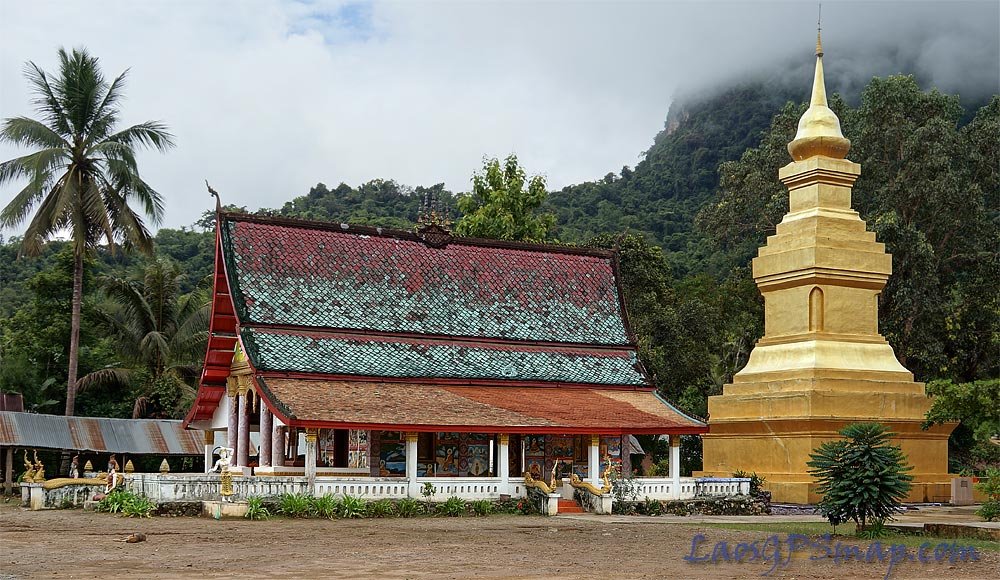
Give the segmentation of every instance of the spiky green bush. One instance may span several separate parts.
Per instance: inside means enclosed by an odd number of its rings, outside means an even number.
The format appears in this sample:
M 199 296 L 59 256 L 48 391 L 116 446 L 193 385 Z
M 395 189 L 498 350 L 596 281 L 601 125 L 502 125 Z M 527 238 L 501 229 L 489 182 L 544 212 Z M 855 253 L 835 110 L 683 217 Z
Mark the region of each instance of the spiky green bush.
M 845 427 L 839 432 L 845 439 L 826 442 L 818 447 L 807 464 L 818 482 L 817 491 L 823 497 L 818 505 L 819 510 L 834 527 L 853 519 L 859 532 L 864 532 L 869 525 L 878 525 L 899 512 L 911 486 L 912 477 L 906 473 L 913 468 L 906 464 L 906 458 L 899 447 L 890 444 L 891 433 L 880 423 L 855 423 Z

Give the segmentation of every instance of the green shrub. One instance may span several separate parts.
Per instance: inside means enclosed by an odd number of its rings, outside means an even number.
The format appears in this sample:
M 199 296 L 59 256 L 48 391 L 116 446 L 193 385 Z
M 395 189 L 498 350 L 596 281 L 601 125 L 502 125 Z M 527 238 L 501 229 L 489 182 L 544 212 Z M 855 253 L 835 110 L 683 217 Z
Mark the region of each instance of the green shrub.
M 456 517 L 464 515 L 467 509 L 467 502 L 464 500 L 455 496 L 453 496 L 437 506 L 436 511 L 439 515 L 450 517 Z
M 378 518 L 391 517 L 396 514 L 396 506 L 390 499 L 381 499 L 368 504 L 368 516 Z
M 495 510 L 494 502 L 484 499 L 482 500 L 476 500 L 471 502 L 470 506 L 473 512 L 477 516 L 486 516 L 491 515 Z
M 869 524 L 879 524 L 900 510 L 911 486 L 912 477 L 906 473 L 910 469 L 900 448 L 890 444 L 891 433 L 880 423 L 855 423 L 845 427 L 839 432 L 846 439 L 825 442 L 812 453 L 808 464 L 818 483 L 817 492 L 823 497 L 818 505 L 819 510 L 834 527 L 853 519 L 859 531 L 865 531 Z
M 279 499 L 278 510 L 283 516 L 294 518 L 301 518 L 308 517 L 314 513 L 313 509 L 314 505 L 313 498 L 305 494 L 299 493 L 286 493 L 281 495 Z
M 134 493 L 124 489 L 115 489 L 98 503 L 96 510 L 101 512 L 114 513 L 118 513 L 130 517 L 150 517 L 156 508 L 156 504 L 144 495 Z
M 732 476 L 735 478 L 750 478 L 749 495 L 756 497 L 760 496 L 763 491 L 763 486 L 766 482 L 766 479 L 755 472 L 749 473 L 740 470 L 733 473 Z
M 424 497 L 426 505 L 429 511 L 431 507 L 431 502 L 437 490 L 433 484 L 429 482 L 425 482 L 421 489 L 421 495 Z
M 985 521 L 1000 521 L 1000 469 L 996 468 L 992 468 L 987 471 L 986 477 L 976 484 L 976 488 L 987 496 L 981 507 L 975 513 Z
M 328 519 L 334 519 L 340 515 L 341 507 L 341 502 L 336 498 L 329 494 L 310 498 L 310 515 Z
M 664 507 L 662 502 L 658 500 L 647 497 L 640 505 L 638 511 L 645 515 L 654 516 L 658 516 L 662 515 L 664 511 Z
M 366 501 L 358 497 L 345 495 L 340 503 L 340 517 L 349 519 L 356 518 L 366 518 L 368 505 Z
M 251 496 L 247 498 L 248 508 L 245 517 L 251 520 L 267 520 L 271 515 L 262 498 L 255 496 Z
M 400 500 L 396 504 L 396 510 L 399 516 L 399 517 L 406 518 L 414 517 L 425 512 L 422 504 L 413 498 L 405 498 Z

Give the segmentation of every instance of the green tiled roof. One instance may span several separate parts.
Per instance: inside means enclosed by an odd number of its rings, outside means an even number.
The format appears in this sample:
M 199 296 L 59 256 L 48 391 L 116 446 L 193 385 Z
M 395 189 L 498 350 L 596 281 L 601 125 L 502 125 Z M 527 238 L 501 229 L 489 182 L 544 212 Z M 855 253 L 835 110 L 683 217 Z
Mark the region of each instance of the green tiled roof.
M 630 349 L 591 351 L 567 348 L 557 349 L 521 345 L 448 342 L 281 331 L 245 328 L 242 332 L 243 344 L 260 371 L 287 371 L 341 375 L 358 375 L 398 378 L 432 377 L 454 379 L 518 380 L 613 385 L 641 386 L 646 382 L 638 370 L 635 352 Z

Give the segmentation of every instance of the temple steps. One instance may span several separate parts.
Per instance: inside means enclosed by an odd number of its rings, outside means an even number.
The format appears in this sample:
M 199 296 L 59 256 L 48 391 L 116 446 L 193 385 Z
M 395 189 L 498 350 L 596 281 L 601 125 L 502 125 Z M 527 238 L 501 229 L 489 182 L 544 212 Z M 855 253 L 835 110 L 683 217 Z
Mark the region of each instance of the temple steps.
M 559 499 L 558 502 L 558 514 L 581 514 L 585 513 L 582 507 L 573 500 Z

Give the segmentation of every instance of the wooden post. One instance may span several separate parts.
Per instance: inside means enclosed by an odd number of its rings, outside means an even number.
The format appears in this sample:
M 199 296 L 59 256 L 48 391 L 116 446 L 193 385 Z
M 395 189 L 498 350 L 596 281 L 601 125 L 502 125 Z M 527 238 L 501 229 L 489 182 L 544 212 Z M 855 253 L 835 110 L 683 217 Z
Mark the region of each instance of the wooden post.
M 7 447 L 5 451 L 5 458 L 4 473 L 5 477 L 4 484 L 4 493 L 7 495 L 11 495 L 13 491 L 13 457 L 14 447 Z

